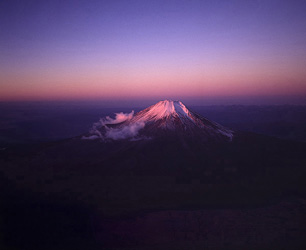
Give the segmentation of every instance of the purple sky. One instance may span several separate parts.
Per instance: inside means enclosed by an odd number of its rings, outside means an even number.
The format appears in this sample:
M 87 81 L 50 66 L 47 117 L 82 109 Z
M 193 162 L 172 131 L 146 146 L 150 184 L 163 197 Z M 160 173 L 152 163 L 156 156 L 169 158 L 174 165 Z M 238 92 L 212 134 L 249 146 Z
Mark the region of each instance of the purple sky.
M 259 101 L 265 99 L 277 103 L 283 98 L 293 103 L 297 100 L 306 101 L 306 1 L 166 1 L 139 1 L 55 1 L 24 1 L 0 1 L 0 100 L 107 99 L 162 99 L 166 98 L 208 100 L 231 100 L 245 102 L 249 97 Z

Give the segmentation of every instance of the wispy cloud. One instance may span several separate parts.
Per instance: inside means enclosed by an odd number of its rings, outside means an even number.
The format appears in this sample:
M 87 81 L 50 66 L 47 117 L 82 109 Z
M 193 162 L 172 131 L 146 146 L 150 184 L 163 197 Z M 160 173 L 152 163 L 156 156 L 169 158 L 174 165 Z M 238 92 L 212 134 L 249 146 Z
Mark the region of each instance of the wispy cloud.
M 132 113 L 125 113 L 121 112 L 119 113 L 115 113 L 115 119 L 112 119 L 112 118 L 108 116 L 105 118 L 100 119 L 100 121 L 102 125 L 113 124 L 117 124 L 125 121 L 131 119 L 134 115 L 134 111 L 130 112 Z
M 131 124 L 118 128 L 107 128 L 107 130 L 105 136 L 107 138 L 109 138 L 115 140 L 125 139 L 132 138 L 136 137 L 141 129 L 144 128 L 145 124 L 144 122 L 139 122 Z
M 145 122 L 128 123 L 124 124 L 123 122 L 125 122 L 133 118 L 134 114 L 134 110 L 130 113 L 125 113 L 121 112 L 119 113 L 115 113 L 115 119 L 108 116 L 100 119 L 97 123 L 94 123 L 92 128 L 90 131 L 91 135 L 86 137 L 84 135 L 82 139 L 92 140 L 96 139 L 109 140 L 107 139 L 116 140 L 120 140 L 125 139 L 136 140 L 140 130 L 145 127 Z M 107 125 L 113 125 L 117 124 L 119 125 L 116 127 L 110 127 Z

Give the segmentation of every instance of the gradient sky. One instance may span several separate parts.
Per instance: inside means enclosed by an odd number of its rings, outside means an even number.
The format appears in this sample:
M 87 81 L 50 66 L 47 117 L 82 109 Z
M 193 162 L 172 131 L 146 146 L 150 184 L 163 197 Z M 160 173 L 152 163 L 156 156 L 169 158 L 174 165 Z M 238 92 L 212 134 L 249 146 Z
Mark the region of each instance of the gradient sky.
M 0 2 L 0 100 L 60 100 L 83 99 L 133 99 L 154 98 L 158 99 L 171 98 L 175 99 L 194 98 L 200 99 L 211 98 L 257 98 L 296 97 L 306 101 L 306 1 L 254 0 L 231 1 L 155 0 L 150 1 L 142 0 L 95 1 L 83 0 L 60 1 L 54 0 L 46 1 L 42 0 L 32 1 L 5 0 Z

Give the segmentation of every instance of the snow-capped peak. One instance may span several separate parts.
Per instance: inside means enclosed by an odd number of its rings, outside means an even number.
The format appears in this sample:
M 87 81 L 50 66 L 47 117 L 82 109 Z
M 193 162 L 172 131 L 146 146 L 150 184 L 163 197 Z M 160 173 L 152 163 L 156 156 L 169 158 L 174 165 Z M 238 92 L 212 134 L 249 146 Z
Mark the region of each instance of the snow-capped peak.
M 116 119 L 106 118 L 108 119 L 101 119 L 99 124 L 96 123 L 91 133 L 103 139 L 109 138 L 114 140 L 130 138 L 134 139 L 141 138 L 145 138 L 162 135 L 164 131 L 168 131 L 177 135 L 186 136 L 190 136 L 206 138 L 223 138 L 231 140 L 234 132 L 191 111 L 180 101 L 165 100 L 157 103 L 141 111 L 134 115 L 133 112 L 130 114 L 116 113 Z M 122 122 L 122 116 L 127 119 Z
M 157 103 L 144 110 L 143 114 L 142 115 L 142 120 L 157 120 L 165 118 L 172 116 L 178 116 L 178 117 L 182 116 L 186 117 L 190 117 L 190 113 L 189 111 L 183 103 L 179 101 L 165 100 Z

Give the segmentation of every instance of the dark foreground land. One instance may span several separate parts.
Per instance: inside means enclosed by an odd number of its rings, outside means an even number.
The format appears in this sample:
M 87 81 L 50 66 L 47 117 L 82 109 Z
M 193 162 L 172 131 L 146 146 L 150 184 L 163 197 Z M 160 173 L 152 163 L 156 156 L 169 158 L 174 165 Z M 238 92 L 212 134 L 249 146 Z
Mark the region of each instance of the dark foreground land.
M 54 143 L 42 144 L 8 150 L 2 154 L 1 163 L 1 243 L 4 249 L 180 249 L 301 249 L 305 246 L 306 224 L 305 212 L 306 204 L 305 193 L 305 144 L 280 140 L 268 137 L 249 134 L 243 134 L 231 143 L 222 145 L 211 145 L 203 149 L 195 142 L 182 146 L 177 141 L 132 142 L 105 144 L 99 141 L 86 141 L 76 138 Z
M 0 249 L 16 250 L 51 249 L 186 249 L 306 249 L 306 187 L 305 183 L 306 171 L 306 144 L 301 141 L 286 140 L 258 134 L 237 132 L 232 142 L 219 144 L 213 143 L 203 144 L 195 139 L 183 138 L 167 137 L 155 141 L 115 142 L 108 144 L 99 141 L 83 141 L 78 137 L 50 142 L 35 142 L 23 144 L 10 144 L 6 149 L 0 151 Z

